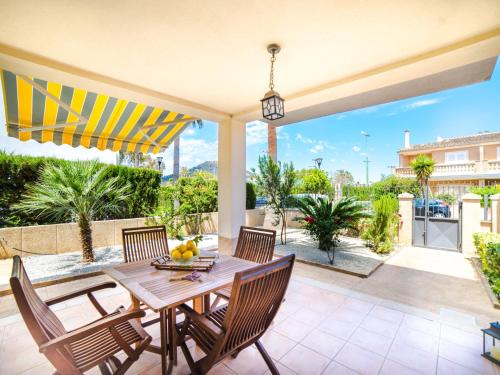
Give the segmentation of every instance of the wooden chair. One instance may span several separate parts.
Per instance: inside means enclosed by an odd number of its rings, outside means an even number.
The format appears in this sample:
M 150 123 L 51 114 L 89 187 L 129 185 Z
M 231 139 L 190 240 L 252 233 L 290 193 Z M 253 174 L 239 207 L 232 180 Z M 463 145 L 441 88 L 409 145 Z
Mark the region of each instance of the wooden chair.
M 10 284 L 17 304 L 21 314 L 32 336 L 38 345 L 40 352 L 44 354 L 56 369 L 58 374 L 69 375 L 80 374 L 98 365 L 102 374 L 124 374 L 127 370 L 151 342 L 151 338 L 134 319 L 144 316 L 144 312 L 139 310 L 129 311 L 121 308 L 110 314 L 99 304 L 92 293 L 102 289 L 116 287 L 115 283 L 107 282 L 44 301 L 41 300 L 35 291 L 25 271 L 20 256 L 14 256 L 12 273 Z M 91 323 L 71 331 L 67 331 L 61 322 L 48 306 L 86 294 L 102 317 Z M 125 352 L 127 357 L 122 364 L 114 355 L 121 351 Z
M 125 263 L 164 256 L 169 254 L 167 235 L 165 225 L 157 226 L 133 228 L 128 228 L 122 229 L 123 251 Z
M 272 260 L 274 253 L 276 234 L 276 230 L 271 230 L 251 227 L 241 226 L 236 248 L 234 256 L 243 259 L 262 264 Z M 229 300 L 231 291 L 231 287 L 230 287 L 215 291 L 216 298 L 210 308 L 215 308 L 222 299 Z
M 178 345 L 180 345 L 193 374 L 205 374 L 217 363 L 227 356 L 236 354 L 250 345 L 255 344 L 269 368 L 272 374 L 279 374 L 275 365 L 259 340 L 266 331 L 277 313 L 286 291 L 291 275 L 296 255 L 292 254 L 236 274 L 234 280 L 230 299 L 228 304 L 209 311 L 200 315 L 184 303 L 178 309 L 185 314 L 186 320 L 178 325 Z M 193 338 L 202 351 L 207 355 L 195 363 L 186 343 L 187 337 Z
M 165 225 L 157 226 L 131 228 L 122 228 L 123 251 L 124 259 L 126 263 L 164 256 L 169 254 L 167 235 Z M 142 322 L 142 326 L 146 327 L 159 322 L 161 318 L 158 317 Z M 138 305 L 134 305 L 133 308 L 140 308 L 144 310 L 147 310 L 143 304 L 139 303 Z

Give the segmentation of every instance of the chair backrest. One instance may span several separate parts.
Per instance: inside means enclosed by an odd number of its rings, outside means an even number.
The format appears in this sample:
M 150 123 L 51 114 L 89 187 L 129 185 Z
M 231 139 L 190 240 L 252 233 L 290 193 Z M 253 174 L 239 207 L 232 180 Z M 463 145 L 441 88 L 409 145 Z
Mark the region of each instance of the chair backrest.
M 61 322 L 53 312 L 40 298 L 35 291 L 31 282 L 28 277 L 20 257 L 16 255 L 13 258 L 13 266 L 10 280 L 10 284 L 17 304 L 24 321 L 31 334 L 38 346 L 50 340 L 60 336 L 67 332 Z M 51 353 L 49 359 L 53 363 L 65 363 L 72 368 L 73 356 L 69 350 L 62 349 L 54 353 Z
M 167 235 L 165 225 L 157 226 L 133 228 L 128 228 L 122 229 L 123 250 L 125 262 L 132 262 L 164 256 L 169 254 Z
M 258 263 L 266 263 L 272 260 L 273 256 L 276 236 L 276 231 L 272 230 L 242 226 L 239 235 L 235 252 L 235 257 L 240 258 Z
M 218 352 L 215 356 L 220 357 L 232 352 L 238 348 L 245 347 L 253 343 L 263 335 L 273 320 L 283 300 L 291 275 L 295 258 L 295 254 L 292 254 L 236 274 L 233 284 L 227 312 L 223 324 L 225 333 L 216 346 Z

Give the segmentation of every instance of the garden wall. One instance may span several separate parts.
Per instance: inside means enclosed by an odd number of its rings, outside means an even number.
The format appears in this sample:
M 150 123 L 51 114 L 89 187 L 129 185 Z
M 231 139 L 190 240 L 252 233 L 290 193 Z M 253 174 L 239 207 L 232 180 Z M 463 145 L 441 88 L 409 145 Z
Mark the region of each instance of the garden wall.
M 13 249 L 18 249 L 24 251 L 26 256 L 30 253 L 39 254 L 55 254 L 76 251 L 81 251 L 81 246 L 79 238 L 79 229 L 77 224 L 71 223 L 61 224 L 29 226 L 25 227 L 3 228 L 0 229 L 0 259 L 10 258 L 14 255 L 20 255 L 20 252 Z M 128 219 L 101 221 L 92 221 L 93 239 L 94 248 L 103 247 L 122 245 L 122 237 L 121 230 L 124 228 L 130 228 L 144 226 L 145 218 L 134 218 Z M 265 214 L 263 209 L 246 210 L 246 225 L 253 226 L 262 226 L 264 223 L 264 216 Z M 217 233 L 218 229 L 217 224 L 217 212 L 203 214 L 209 217 L 203 221 L 202 228 L 202 233 Z

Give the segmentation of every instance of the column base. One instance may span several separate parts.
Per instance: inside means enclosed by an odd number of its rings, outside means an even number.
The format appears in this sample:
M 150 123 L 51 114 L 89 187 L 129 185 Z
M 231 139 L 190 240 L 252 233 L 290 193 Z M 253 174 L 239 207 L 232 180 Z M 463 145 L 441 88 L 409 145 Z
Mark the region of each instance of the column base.
M 233 256 L 235 251 L 238 238 L 228 238 L 220 236 L 218 238 L 218 250 L 219 254 Z

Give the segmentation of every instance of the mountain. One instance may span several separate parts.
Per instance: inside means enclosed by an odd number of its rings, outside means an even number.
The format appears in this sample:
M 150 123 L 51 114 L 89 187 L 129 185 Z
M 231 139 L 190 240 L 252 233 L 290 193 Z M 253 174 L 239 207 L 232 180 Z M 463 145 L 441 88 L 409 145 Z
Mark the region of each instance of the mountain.
M 202 171 L 210 173 L 216 176 L 217 176 L 218 167 L 217 166 L 217 161 L 206 161 L 202 163 L 189 169 L 188 168 L 187 174 L 190 176 L 196 173 L 197 172 Z M 166 175 L 162 176 L 162 180 L 164 181 L 168 181 L 172 179 L 173 178 L 173 174 L 169 174 L 171 175 Z

